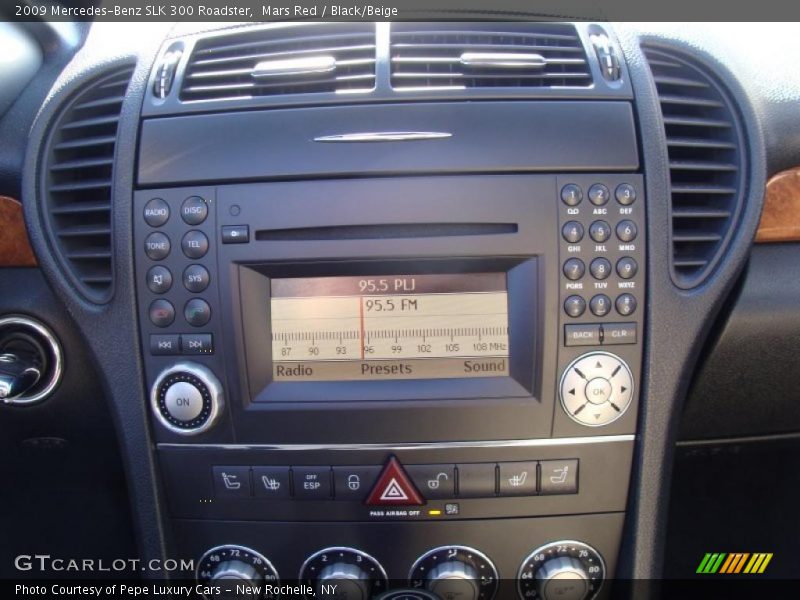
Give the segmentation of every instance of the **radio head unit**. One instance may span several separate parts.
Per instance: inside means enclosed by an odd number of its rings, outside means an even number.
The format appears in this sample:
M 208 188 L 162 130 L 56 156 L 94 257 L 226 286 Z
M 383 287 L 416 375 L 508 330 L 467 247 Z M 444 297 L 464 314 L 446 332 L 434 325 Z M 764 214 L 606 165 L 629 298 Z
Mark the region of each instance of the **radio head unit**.
M 405 260 L 248 265 L 238 267 L 245 353 L 252 402 L 299 402 L 453 398 L 528 397 L 532 394 L 537 309 L 536 294 L 536 259 L 521 257 Z

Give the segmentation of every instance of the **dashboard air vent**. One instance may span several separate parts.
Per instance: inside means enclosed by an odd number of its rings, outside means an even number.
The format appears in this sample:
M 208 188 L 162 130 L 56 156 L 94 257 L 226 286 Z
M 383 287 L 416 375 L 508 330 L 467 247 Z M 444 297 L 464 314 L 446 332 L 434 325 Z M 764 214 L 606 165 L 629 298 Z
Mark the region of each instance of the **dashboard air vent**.
M 644 47 L 644 51 L 656 86 L 666 135 L 670 174 L 672 223 L 672 261 L 673 279 L 679 287 L 688 289 L 702 283 L 723 254 L 738 218 L 743 196 L 743 184 L 746 166 L 743 159 L 743 133 L 737 113 L 726 89 L 707 66 L 686 55 L 659 47 Z
M 76 284 L 86 297 L 95 302 L 102 302 L 108 299 L 112 286 L 112 235 L 111 228 L 113 167 L 118 123 L 124 98 L 133 70 L 131 65 L 109 72 L 90 82 L 63 108 L 51 132 L 45 154 L 42 188 L 52 242 L 63 259 Z
M 396 90 L 488 88 L 566 87 L 571 88 L 591 86 L 592 80 L 584 48 L 574 26 L 568 24 L 546 23 L 398 23 L 392 25 L 391 42 L 391 83 Z
M 181 101 L 203 101 L 289 94 L 335 93 L 354 93 L 371 91 L 375 85 L 376 50 L 375 45 L 375 26 L 370 23 L 337 23 L 268 28 L 202 39 L 193 51 L 183 79 Z

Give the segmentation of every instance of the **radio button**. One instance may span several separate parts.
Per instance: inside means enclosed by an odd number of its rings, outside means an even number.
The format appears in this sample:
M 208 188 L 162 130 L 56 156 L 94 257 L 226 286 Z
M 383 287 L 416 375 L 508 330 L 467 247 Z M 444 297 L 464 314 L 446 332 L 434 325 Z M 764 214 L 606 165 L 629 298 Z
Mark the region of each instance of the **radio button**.
M 610 262 L 604 258 L 595 258 L 590 265 L 590 272 L 595 279 L 602 280 L 606 279 L 611 273 L 612 268 Z
M 146 223 L 152 227 L 159 227 L 163 225 L 168 221 L 170 214 L 169 206 L 162 198 L 153 198 L 144 206 L 144 218 Z
M 607 241 L 611 235 L 611 227 L 606 221 L 596 221 L 591 224 L 589 232 L 592 239 L 596 242 L 601 243 Z
M 464 498 L 471 498 L 492 497 L 496 496 L 496 464 L 492 463 L 479 463 L 477 464 L 458 464 L 458 496 Z
M 330 467 L 293 467 L 292 471 L 293 475 L 295 495 L 298 499 L 317 500 L 326 500 L 331 498 L 331 472 Z
M 612 303 L 609 297 L 603 294 L 599 294 L 590 299 L 590 311 L 596 316 L 601 317 L 606 315 L 611 311 Z
M 564 275 L 570 280 L 577 280 L 584 276 L 585 270 L 585 265 L 582 260 L 575 258 L 570 258 L 564 263 L 563 270 Z
M 150 291 L 156 294 L 162 294 L 168 291 L 172 285 L 172 275 L 168 268 L 159 265 L 149 269 L 146 276 L 147 278 L 147 285 Z
M 253 480 L 256 497 L 278 500 L 291 498 L 289 477 L 290 471 L 288 467 L 270 467 L 254 466 L 252 470 L 253 474 Z
M 145 252 L 149 259 L 156 261 L 164 259 L 169 255 L 171 248 L 171 244 L 169 238 L 164 234 L 160 232 L 153 232 L 145 239 Z
M 198 298 L 193 298 L 187 302 L 184 308 L 184 317 L 189 324 L 195 327 L 201 327 L 207 324 L 211 317 L 211 309 L 209 305 L 205 300 Z
M 631 294 L 626 293 L 617 297 L 615 304 L 617 312 L 623 316 L 628 316 L 634 313 L 637 307 L 637 299 Z
M 636 189 L 630 184 L 625 183 L 618 185 L 615 191 L 615 196 L 618 203 L 625 206 L 632 204 L 636 200 L 637 196 Z
M 638 270 L 638 264 L 632 257 L 624 257 L 619 260 L 616 265 L 616 269 L 619 276 L 624 279 L 629 279 L 635 276 Z
M 595 184 L 590 187 L 588 194 L 590 202 L 596 206 L 602 206 L 606 204 L 610 198 L 610 193 L 607 187 L 601 184 Z
M 202 198 L 198 196 L 191 196 L 182 203 L 181 210 L 181 216 L 184 222 L 192 226 L 201 224 L 207 218 L 208 212 L 208 206 L 206 201 Z
M 576 221 L 568 221 L 562 228 L 562 236 L 564 240 L 570 243 L 577 243 L 584 237 L 584 229 L 582 224 Z
M 205 355 L 213 353 L 213 341 L 212 334 L 182 334 L 180 337 L 181 352 L 185 355 Z
M 186 289 L 194 293 L 199 293 L 204 291 L 208 287 L 210 280 L 210 276 L 208 270 L 201 265 L 191 265 L 183 271 L 183 284 Z
M 149 311 L 149 320 L 157 327 L 166 327 L 172 324 L 175 318 L 175 310 L 173 305 L 168 301 L 164 299 L 157 299 L 150 304 Z
M 336 500 L 341 500 L 362 501 L 372 488 L 381 471 L 381 466 L 333 466 L 334 486 L 334 494 Z
M 583 195 L 581 187 L 575 184 L 566 184 L 561 190 L 561 198 L 563 203 L 569 206 L 577 206 L 582 201 Z
M 454 465 L 449 464 L 431 465 L 406 465 L 405 470 L 411 478 L 417 489 L 421 492 L 423 496 L 429 500 L 434 499 L 452 499 L 455 495 L 455 484 Z
M 619 240 L 625 242 L 631 242 L 637 237 L 638 229 L 635 223 L 630 220 L 623 220 L 618 223 L 616 229 L 616 234 Z
M 499 484 L 500 496 L 528 496 L 537 495 L 537 461 L 530 461 L 528 462 L 508 462 L 499 464 L 499 473 L 500 477 Z
M 586 306 L 586 301 L 580 296 L 574 295 L 568 297 L 565 302 L 564 305 L 565 312 L 571 317 L 576 318 L 581 316 L 585 312 Z
M 582 324 L 580 325 L 565 325 L 565 346 L 571 347 L 574 346 L 583 346 L 600 345 L 600 324 Z
M 199 259 L 207 254 L 209 246 L 209 241 L 206 235 L 202 232 L 198 230 L 191 230 L 184 235 L 181 244 L 184 255 L 191 259 Z

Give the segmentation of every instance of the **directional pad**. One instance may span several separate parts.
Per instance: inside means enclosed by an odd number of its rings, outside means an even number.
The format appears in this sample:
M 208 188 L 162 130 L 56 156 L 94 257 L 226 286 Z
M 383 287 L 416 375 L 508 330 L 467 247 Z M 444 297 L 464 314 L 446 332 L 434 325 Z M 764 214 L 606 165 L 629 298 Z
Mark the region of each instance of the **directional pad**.
M 560 387 L 560 395 L 563 408 L 572 419 L 586 426 L 601 426 L 613 422 L 624 414 L 633 399 L 633 380 L 630 370 L 623 360 L 616 356 L 608 353 L 590 353 L 578 358 L 569 365 L 562 377 Z

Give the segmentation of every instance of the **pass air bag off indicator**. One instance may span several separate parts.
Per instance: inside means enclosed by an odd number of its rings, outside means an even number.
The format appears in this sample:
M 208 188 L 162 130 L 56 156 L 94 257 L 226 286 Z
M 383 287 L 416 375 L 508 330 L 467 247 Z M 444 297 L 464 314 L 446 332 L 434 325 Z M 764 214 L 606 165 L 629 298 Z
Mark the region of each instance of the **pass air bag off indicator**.
M 461 274 L 396 275 L 368 277 L 328 277 L 271 280 L 271 323 L 273 378 L 277 381 L 312 381 L 496 377 L 509 375 L 508 287 L 505 273 L 469 273 Z

